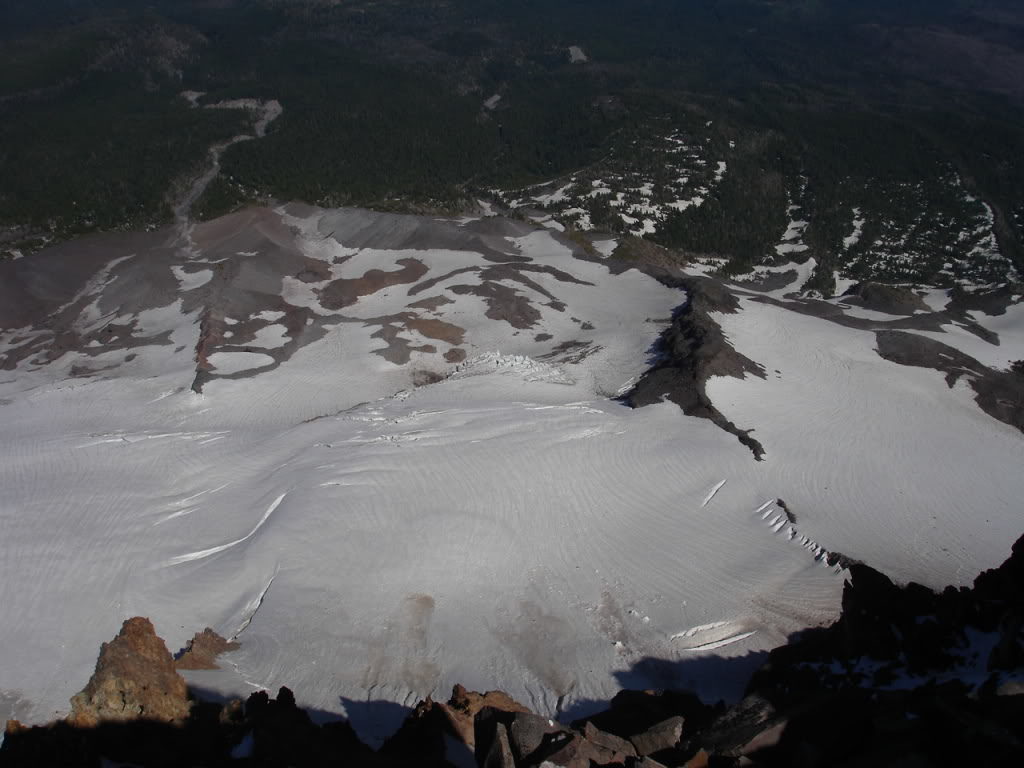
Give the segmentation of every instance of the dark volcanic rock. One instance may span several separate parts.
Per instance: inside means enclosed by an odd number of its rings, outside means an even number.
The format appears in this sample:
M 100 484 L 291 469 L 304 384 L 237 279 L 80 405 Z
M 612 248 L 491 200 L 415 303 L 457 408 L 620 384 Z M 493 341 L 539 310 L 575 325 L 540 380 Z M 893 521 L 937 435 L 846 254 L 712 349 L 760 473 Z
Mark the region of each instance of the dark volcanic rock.
M 652 726 L 643 732 L 632 736 L 630 740 L 634 746 L 638 755 L 644 756 L 656 754 L 676 747 L 682 737 L 684 718 L 680 716 L 674 716 Z
M 190 705 L 185 681 L 176 671 L 173 658 L 148 618 L 136 617 L 125 621 L 118 636 L 102 646 L 94 673 L 83 690 L 71 699 L 72 711 L 69 720 L 76 726 L 89 726 L 105 721 L 123 721 L 141 718 L 167 722 L 180 720 L 188 716 Z
M 461 685 L 455 685 L 451 696 L 447 704 L 437 705 L 445 715 L 454 735 L 462 741 L 473 752 L 476 748 L 481 731 L 487 731 L 484 721 L 494 713 L 505 713 L 530 712 L 527 708 L 501 691 L 489 691 L 483 694 L 473 691 L 469 691 Z M 489 747 L 489 739 L 493 737 L 493 731 L 485 734 L 487 742 L 483 748 Z M 478 725 L 478 716 L 483 712 L 485 716 Z M 507 715 L 502 718 L 506 722 L 512 722 Z
M 1021 619 L 1024 590 L 1024 536 L 1001 567 L 979 574 L 972 589 L 948 587 L 939 594 L 915 583 L 901 587 L 864 564 L 852 564 L 844 590 L 842 615 L 831 627 L 808 630 L 773 652 L 748 685 L 748 692 L 764 705 L 763 714 L 749 718 L 745 702 L 702 734 L 702 743 L 712 753 L 733 756 L 756 753 L 759 761 L 769 765 L 831 765 L 907 764 L 959 766 L 985 754 L 988 765 L 1009 765 L 1024 762 L 1024 698 L 998 695 L 1004 670 L 1024 676 L 1024 636 Z M 731 734 L 727 722 L 750 720 L 750 727 Z M 988 675 L 987 681 L 975 689 L 964 680 L 982 681 Z
M 580 734 L 573 732 L 558 734 L 546 744 L 541 754 L 532 759 L 522 761 L 520 765 L 531 766 L 556 766 L 560 768 L 589 768 L 594 764 L 609 765 L 609 753 L 585 740 Z
M 305 711 L 297 707 L 292 693 L 287 687 L 281 687 L 275 700 L 264 691 L 252 694 L 245 705 L 245 717 L 251 738 L 252 748 L 251 757 L 255 765 L 282 766 L 324 766 L 332 764 L 342 756 L 352 764 L 366 764 L 375 756 L 370 749 L 361 743 L 348 722 L 333 722 L 320 726 L 315 725 Z
M 975 401 L 990 416 L 1024 432 L 1024 372 L 995 370 L 984 365 L 975 359 L 956 349 L 933 339 L 917 334 L 894 330 L 883 330 L 876 333 L 878 354 L 885 359 L 902 365 L 931 368 L 945 373 L 948 386 L 952 387 L 964 376 L 975 393 Z
M 724 707 L 712 707 L 705 704 L 694 694 L 686 691 L 646 691 L 624 690 L 616 694 L 610 703 L 610 708 L 573 724 L 577 728 L 586 728 L 586 722 L 603 732 L 626 739 L 674 716 L 680 716 L 686 721 L 688 731 L 700 730 L 724 711 Z
M 764 378 L 763 367 L 735 351 L 710 313 L 715 312 L 735 312 L 739 306 L 737 298 L 724 286 L 706 278 L 671 279 L 655 272 L 654 277 L 667 285 L 684 288 L 688 295 L 687 301 L 675 314 L 672 324 L 662 335 L 660 342 L 660 360 L 646 373 L 624 400 L 634 408 L 669 400 L 676 404 L 688 415 L 709 419 L 723 429 L 737 436 L 760 460 L 765 453 L 761 444 L 748 433 L 752 430 L 741 430 L 724 416 L 713 404 L 706 393 L 706 383 L 713 376 L 729 376 L 741 378 L 748 374 Z
M 584 725 L 582 733 L 584 737 L 591 743 L 615 753 L 619 753 L 627 757 L 636 757 L 636 750 L 633 744 L 629 741 L 618 736 L 599 730 L 592 722 L 588 721 Z
M 455 685 L 448 703 L 435 702 L 429 698 L 418 703 L 397 732 L 381 747 L 380 754 L 401 764 L 409 760 L 421 765 L 448 764 L 450 760 L 449 747 L 459 744 L 464 756 L 475 755 L 478 762 L 484 760 L 492 750 L 499 725 L 507 729 L 517 713 L 528 713 L 527 708 L 499 690 L 482 693 L 469 691 L 460 685 Z
M 774 706 L 765 698 L 757 694 L 750 694 L 735 706 L 712 723 L 700 736 L 700 743 L 709 753 L 733 757 L 738 757 L 750 754 L 765 746 L 769 746 L 775 743 L 785 726 L 785 719 L 778 714 Z
M 483 768 L 516 768 L 515 763 L 511 749 L 507 730 L 504 724 L 498 723 L 496 730 L 495 737 L 483 761 Z
M 418 703 L 414 709 L 403 722 L 398 731 L 387 740 L 379 750 L 379 754 L 399 763 L 413 762 L 425 766 L 445 766 L 449 764 L 445 736 L 451 736 L 462 742 L 464 735 L 452 727 L 451 716 L 444 705 L 436 703 L 429 698 Z M 472 749 L 471 745 L 466 745 L 467 755 Z
M 908 288 L 872 282 L 863 282 L 851 287 L 844 295 L 844 298 L 871 310 L 896 315 L 912 315 L 918 311 L 931 311 L 923 299 Z
M 551 743 L 553 734 L 565 733 L 567 729 L 560 724 L 550 719 L 531 713 L 516 713 L 508 730 L 509 740 L 514 754 L 520 763 L 529 762 L 539 762 L 536 758 L 538 752 Z

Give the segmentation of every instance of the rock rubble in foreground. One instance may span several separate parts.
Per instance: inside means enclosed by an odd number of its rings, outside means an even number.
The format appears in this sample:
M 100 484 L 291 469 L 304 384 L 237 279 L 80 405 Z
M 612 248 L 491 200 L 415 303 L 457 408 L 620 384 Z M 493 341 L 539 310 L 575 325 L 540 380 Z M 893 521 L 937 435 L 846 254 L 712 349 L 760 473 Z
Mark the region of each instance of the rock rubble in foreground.
M 1024 536 L 1003 566 L 980 574 L 972 587 L 933 592 L 915 583 L 900 587 L 866 565 L 853 563 L 844 591 L 842 616 L 830 627 L 805 631 L 774 651 L 749 683 L 747 694 L 736 706 L 708 705 L 686 691 L 621 691 L 602 712 L 567 724 L 536 714 L 501 691 L 478 693 L 456 686 L 447 702 L 421 701 L 391 738 L 376 752 L 364 744 L 345 720 L 316 725 L 286 687 L 273 698 L 265 691 L 225 705 L 194 700 L 176 668 L 208 668 L 232 645 L 209 630 L 199 633 L 176 663 L 148 618 L 128 619 L 115 639 L 103 645 L 95 671 L 84 690 L 74 696 L 68 719 L 35 728 L 9 721 L 0 754 L 2 766 L 101 766 L 126 763 L 144 766 L 328 766 L 532 768 L 775 766 L 1008 766 L 1024 765 Z

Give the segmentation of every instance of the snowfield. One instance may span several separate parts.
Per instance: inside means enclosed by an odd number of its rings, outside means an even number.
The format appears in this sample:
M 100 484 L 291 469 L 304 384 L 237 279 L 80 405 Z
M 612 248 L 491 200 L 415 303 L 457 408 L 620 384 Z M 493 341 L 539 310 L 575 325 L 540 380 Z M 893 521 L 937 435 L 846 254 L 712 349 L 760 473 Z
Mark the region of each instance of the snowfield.
M 1024 526 L 1019 499 L 1022 486 L 1013 469 L 1024 461 L 1024 441 L 1020 431 L 994 420 L 979 409 L 965 382 L 949 388 L 940 371 L 899 366 L 878 357 L 874 333 L 845 327 L 746 298 L 739 313 L 717 316 L 738 352 L 754 357 L 768 371 L 764 379 L 716 377 L 707 389 L 714 404 L 740 427 L 756 426 L 754 434 L 765 445 L 767 464 L 778 464 L 780 486 L 793 489 L 784 498 L 797 515 L 801 532 L 866 562 L 901 581 L 915 580 L 933 587 L 969 581 L 979 568 L 969 563 L 994 563 L 1005 554 L 1006 541 Z M 805 521 L 798 511 L 814 510 Z
M 664 403 L 633 411 L 613 399 L 657 360 L 653 345 L 686 295 L 634 269 L 620 271 L 551 231 L 497 217 L 456 221 L 293 207 L 250 211 L 194 227 L 188 253 L 158 236 L 93 239 L 1 265 L 0 357 L 0 603 L 0 703 L 25 722 L 49 721 L 88 680 L 99 648 L 130 615 L 148 615 L 173 650 L 206 625 L 242 643 L 219 672 L 189 673 L 195 685 L 235 695 L 288 684 L 304 706 L 348 714 L 369 740 L 388 734 L 405 706 L 461 683 L 480 690 L 500 688 L 541 711 L 582 714 L 624 687 L 692 687 L 708 697 L 736 696 L 746 680 L 721 676 L 704 658 L 750 655 L 837 615 L 844 575 L 824 560 L 825 549 L 861 559 L 897 577 L 929 584 L 962 583 L 1003 560 L 1020 532 L 1024 436 L 979 410 L 963 383 L 950 389 L 939 371 L 898 365 L 877 356 L 873 333 L 766 303 L 744 288 L 739 312 L 715 315 L 734 347 L 765 368 L 765 378 L 713 378 L 708 391 L 721 412 L 764 444 L 761 463 L 733 435 Z

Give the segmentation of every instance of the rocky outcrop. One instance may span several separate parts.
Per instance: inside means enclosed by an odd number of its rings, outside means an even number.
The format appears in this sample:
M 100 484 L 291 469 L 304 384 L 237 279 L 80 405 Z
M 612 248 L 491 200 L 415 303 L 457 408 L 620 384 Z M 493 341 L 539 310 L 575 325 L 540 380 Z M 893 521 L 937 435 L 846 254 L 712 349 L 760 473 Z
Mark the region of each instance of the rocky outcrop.
M 1024 536 L 1013 547 L 1011 557 L 999 567 L 979 574 L 971 588 L 948 587 L 938 594 L 914 582 L 899 588 L 888 577 L 861 563 L 851 563 L 844 588 L 840 618 L 830 627 L 807 630 L 792 642 L 773 651 L 767 664 L 755 674 L 750 688 L 771 691 L 777 700 L 783 692 L 854 685 L 883 687 L 901 680 L 905 687 L 928 679 L 974 677 L 1024 668 Z
M 893 315 L 912 315 L 919 311 L 927 312 L 931 310 L 921 297 L 909 288 L 867 281 L 859 283 L 851 287 L 843 296 L 844 300 L 864 307 L 868 309 Z
M 876 334 L 877 353 L 883 358 L 900 365 L 934 369 L 944 373 L 947 385 L 952 388 L 962 377 L 975 393 L 975 400 L 980 408 L 992 417 L 1024 432 L 1024 368 L 1013 368 L 1004 371 L 988 367 L 974 358 L 955 348 L 919 334 L 896 330 L 878 330 Z
M 349 765 L 386 765 L 386 762 L 377 760 L 371 749 L 361 742 L 347 721 L 336 721 L 317 726 L 305 711 L 297 706 L 292 692 L 287 687 L 281 687 L 275 700 L 265 690 L 250 695 L 240 716 L 233 724 L 233 733 L 242 736 L 231 749 L 231 758 L 248 758 L 250 764 L 264 766 L 316 766 L 337 765 L 342 757 Z
M 215 660 L 220 654 L 241 648 L 240 643 L 228 641 L 209 627 L 195 635 L 175 661 L 176 669 L 195 670 L 211 670 L 220 669 Z
M 204 385 L 211 377 L 211 371 L 213 367 L 209 362 L 209 356 L 215 349 L 217 344 L 223 341 L 224 325 L 223 318 L 209 310 L 205 310 L 201 318 L 199 335 L 195 349 L 196 374 L 190 387 L 194 393 L 201 394 Z
M 120 632 L 112 641 L 103 644 L 94 672 L 84 689 L 71 699 L 72 710 L 69 721 L 76 726 L 90 726 L 106 721 L 128 721 L 142 719 L 164 722 L 180 721 L 188 716 L 190 705 L 185 681 L 176 670 L 172 656 L 148 619 L 137 616 L 124 622 Z
M 939 594 L 915 583 L 901 587 L 867 565 L 852 563 L 844 590 L 842 615 L 831 627 L 808 630 L 771 653 L 766 664 L 752 678 L 747 691 L 763 704 L 745 734 L 760 740 L 756 753 L 758 765 L 964 765 L 985 756 L 986 765 L 1013 765 L 1024 761 L 1024 701 L 1014 683 L 1024 677 L 1024 537 L 1020 538 L 1004 565 L 978 575 L 972 588 L 948 587 Z M 720 721 L 709 728 L 707 739 L 713 750 L 730 754 L 719 738 L 730 731 Z
M 759 441 L 727 419 L 712 403 L 706 392 L 706 384 L 713 376 L 729 376 L 742 378 L 748 374 L 764 378 L 763 367 L 737 352 L 727 340 L 719 325 L 710 314 L 714 312 L 734 313 L 739 307 L 738 299 L 724 286 L 707 278 L 675 278 L 653 271 L 648 272 L 664 284 L 683 288 L 687 293 L 687 301 L 674 315 L 672 324 L 661 336 L 658 346 L 659 358 L 623 399 L 634 408 L 668 400 L 676 404 L 688 415 L 708 419 L 721 428 L 733 434 L 761 461 L 765 452 Z

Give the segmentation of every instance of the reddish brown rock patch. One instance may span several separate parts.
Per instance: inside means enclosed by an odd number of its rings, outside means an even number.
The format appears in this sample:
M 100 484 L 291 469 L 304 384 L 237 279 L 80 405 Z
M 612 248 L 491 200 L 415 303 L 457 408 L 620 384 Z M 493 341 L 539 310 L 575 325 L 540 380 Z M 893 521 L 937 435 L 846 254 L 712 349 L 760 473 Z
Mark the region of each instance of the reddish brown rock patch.
M 313 283 L 326 281 L 331 279 L 331 271 L 329 265 L 322 261 L 303 256 L 302 263 L 302 268 L 294 275 L 299 280 L 306 283 Z
M 427 266 L 417 259 L 405 258 L 397 261 L 402 268 L 398 270 L 388 271 L 373 269 L 366 272 L 362 277 L 353 279 L 339 279 L 332 282 L 321 291 L 320 298 L 322 306 L 327 309 L 336 310 L 352 305 L 361 297 L 373 294 L 390 286 L 415 283 L 429 271 Z
M 461 685 L 456 684 L 453 689 L 452 695 L 447 704 L 434 703 L 443 713 L 454 734 L 458 738 L 472 750 L 475 745 L 475 718 L 484 708 L 513 713 L 530 713 L 527 708 L 502 691 L 489 691 L 483 694 L 473 691 L 469 691 Z
M 428 311 L 434 312 L 441 306 L 448 304 L 454 303 L 452 300 L 442 295 L 431 297 L 409 304 L 408 307 L 411 308 L 424 309 Z
M 201 670 L 208 670 L 219 669 L 215 659 L 224 652 L 239 649 L 240 643 L 228 641 L 209 627 L 200 633 L 196 633 L 187 646 L 175 662 L 176 669 Z
M 68 719 L 74 726 L 89 727 L 103 721 L 124 721 L 142 718 L 166 722 L 181 720 L 188 716 L 190 707 L 185 681 L 175 669 L 174 661 L 163 640 L 156 635 L 153 625 L 147 618 L 135 617 L 124 622 L 120 632 L 113 640 L 102 645 L 94 673 L 83 690 L 71 698 L 72 712 Z
M 465 330 L 459 326 L 436 319 L 431 318 L 411 317 L 405 321 L 406 327 L 417 332 L 426 337 L 446 342 L 453 345 L 463 344 Z
M 481 285 L 458 285 L 451 288 L 452 292 L 461 295 L 475 295 L 483 298 L 488 306 L 485 316 L 495 320 L 504 320 L 517 329 L 529 329 L 541 319 L 541 314 L 527 298 L 508 286 L 497 283 L 488 282 Z

